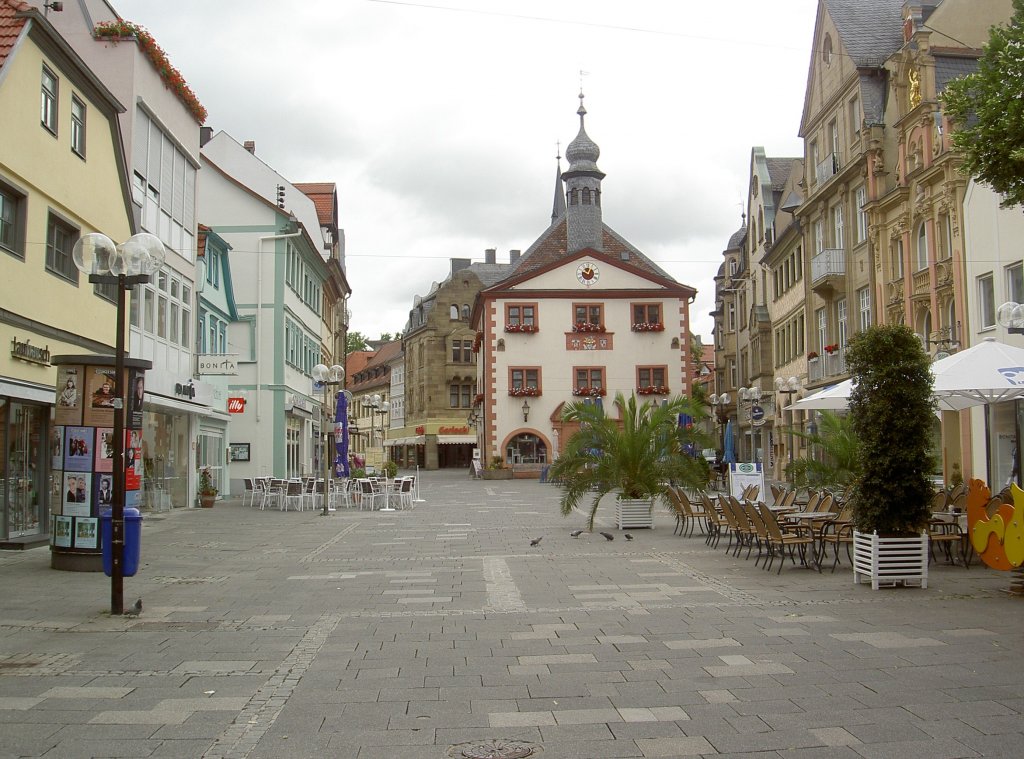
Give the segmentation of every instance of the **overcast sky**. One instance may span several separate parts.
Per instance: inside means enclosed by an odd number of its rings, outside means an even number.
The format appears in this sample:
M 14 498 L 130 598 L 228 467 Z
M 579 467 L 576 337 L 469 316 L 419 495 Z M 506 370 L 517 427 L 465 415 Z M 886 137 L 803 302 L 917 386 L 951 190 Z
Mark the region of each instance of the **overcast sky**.
M 563 150 L 577 133 L 581 70 L 589 135 L 601 148 L 603 220 L 678 280 L 699 290 L 691 311 L 694 331 L 710 342 L 714 276 L 729 236 L 740 226 L 753 145 L 763 145 L 769 157 L 801 155 L 798 136 L 817 0 L 429 0 L 308 0 L 299 3 L 276 0 L 110 0 L 123 17 L 147 27 L 209 111 L 207 126 L 256 143 L 257 155 L 292 182 L 328 181 L 337 183 L 341 226 L 345 229 L 353 329 L 371 338 L 404 329 L 414 297 L 447 277 L 452 257 L 482 260 L 486 248 L 498 248 L 498 262 L 507 262 L 509 249 L 526 249 L 548 226 L 553 198 L 557 141 Z

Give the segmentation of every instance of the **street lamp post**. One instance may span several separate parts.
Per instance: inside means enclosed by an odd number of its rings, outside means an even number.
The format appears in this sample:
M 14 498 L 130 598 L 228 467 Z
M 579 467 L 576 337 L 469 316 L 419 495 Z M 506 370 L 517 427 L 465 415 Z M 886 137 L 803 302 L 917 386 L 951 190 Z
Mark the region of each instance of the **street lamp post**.
M 728 417 L 728 409 L 731 403 L 731 399 L 728 393 L 712 394 L 708 399 L 712 406 L 714 411 L 715 417 L 719 427 L 723 428 Z M 725 446 L 724 436 L 722 442 L 722 449 L 724 452 Z
M 73 247 L 72 257 L 76 266 L 92 283 L 117 285 L 115 353 L 115 382 L 118 388 L 113 403 L 113 488 L 111 506 L 111 615 L 123 615 L 124 506 L 125 494 L 124 438 L 125 328 L 126 291 L 135 285 L 148 283 L 152 274 L 160 269 L 165 259 L 165 248 L 159 237 L 146 233 L 135 234 L 121 245 L 117 245 L 108 237 L 100 233 L 90 233 L 80 237 Z
M 373 395 L 364 395 L 362 402 L 365 408 L 370 409 L 371 421 L 371 429 L 369 441 L 370 446 L 373 446 L 374 442 L 375 419 L 378 414 L 382 416 L 382 468 L 386 455 L 384 451 L 383 428 L 384 421 L 383 417 L 389 413 L 391 404 L 387 401 L 383 401 L 378 393 Z
M 330 411 L 330 406 L 328 402 L 330 387 L 336 387 L 342 383 L 345 375 L 344 368 L 339 365 L 333 365 L 329 367 L 323 364 L 316 364 L 311 371 L 314 380 L 322 385 L 323 393 L 323 404 L 321 416 L 321 428 L 323 444 L 321 454 L 323 465 L 323 497 L 324 501 L 321 516 L 329 515 L 328 498 L 330 477 L 328 449 L 328 416 L 333 420 L 334 416 Z
M 797 377 L 793 376 L 787 379 L 780 377 L 776 378 L 774 383 L 777 392 L 786 396 L 785 406 L 789 405 L 794 394 L 800 391 L 801 387 L 800 381 Z M 792 480 L 791 467 L 794 460 L 794 436 L 793 432 L 794 424 L 793 418 L 795 413 L 790 409 L 790 416 L 788 428 L 788 438 L 787 445 L 789 466 L 786 470 L 791 482 Z
M 748 403 L 748 414 L 749 431 L 750 461 L 756 460 L 756 454 L 754 440 L 754 423 L 753 412 L 754 408 L 760 401 L 762 397 L 762 391 L 760 387 L 756 386 L 752 386 L 748 388 L 741 388 L 738 392 L 740 399 Z

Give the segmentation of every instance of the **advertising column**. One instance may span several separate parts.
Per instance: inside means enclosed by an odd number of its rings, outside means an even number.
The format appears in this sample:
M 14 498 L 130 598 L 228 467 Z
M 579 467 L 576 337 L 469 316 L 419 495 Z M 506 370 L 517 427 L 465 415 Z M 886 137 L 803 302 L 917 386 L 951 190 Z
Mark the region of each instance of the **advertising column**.
M 55 420 L 51 443 L 52 481 L 56 490 L 51 501 L 51 568 L 72 571 L 102 571 L 99 531 L 100 510 L 111 508 L 114 488 L 115 466 L 119 464 L 113 460 L 113 416 L 116 403 L 126 403 L 124 446 L 125 507 L 139 507 L 141 501 L 142 473 L 140 430 L 142 422 L 141 406 L 135 400 L 135 392 L 141 397 L 145 372 L 151 365 L 149 361 L 125 358 L 126 369 L 123 377 L 116 378 L 113 357 L 91 356 L 56 356 L 51 360 L 57 367 Z

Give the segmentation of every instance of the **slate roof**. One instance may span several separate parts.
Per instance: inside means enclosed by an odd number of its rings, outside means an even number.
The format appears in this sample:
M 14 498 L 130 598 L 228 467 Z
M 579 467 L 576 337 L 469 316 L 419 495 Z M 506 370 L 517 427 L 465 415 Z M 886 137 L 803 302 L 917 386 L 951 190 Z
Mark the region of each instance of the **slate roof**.
M 936 88 L 937 94 L 942 92 L 947 84 L 953 79 L 973 73 L 977 70 L 978 62 L 976 58 L 965 58 L 961 56 L 945 56 L 935 55 L 935 66 Z
M 783 190 L 792 170 L 793 162 L 800 159 L 791 157 L 773 158 L 766 158 L 766 164 L 771 182 L 772 191 L 779 192 Z
M 0 0 L 0 67 L 4 64 L 13 47 L 27 22 L 27 18 L 17 18 L 16 13 L 31 10 L 31 6 L 20 0 Z
M 336 187 L 335 183 L 329 182 L 320 182 L 318 183 L 293 183 L 295 187 L 312 200 L 314 204 L 320 224 L 329 226 L 335 223 L 334 210 Z
M 523 254 L 505 276 L 519 276 L 556 263 L 560 260 L 566 258 L 567 242 L 567 219 L 563 215 L 543 233 Z M 603 253 L 614 258 L 618 258 L 638 269 L 657 276 L 675 281 L 672 277 L 606 225 L 602 225 L 603 229 L 602 239 Z M 628 258 L 622 259 L 622 254 L 627 254 Z
M 733 234 L 729 239 L 726 250 L 738 249 L 742 247 L 746 237 L 747 231 L 747 226 L 744 224 L 740 229 L 733 233 Z
M 903 46 L 902 17 L 903 0 L 823 0 L 828 12 L 839 33 L 843 46 L 857 67 L 881 67 L 889 57 Z

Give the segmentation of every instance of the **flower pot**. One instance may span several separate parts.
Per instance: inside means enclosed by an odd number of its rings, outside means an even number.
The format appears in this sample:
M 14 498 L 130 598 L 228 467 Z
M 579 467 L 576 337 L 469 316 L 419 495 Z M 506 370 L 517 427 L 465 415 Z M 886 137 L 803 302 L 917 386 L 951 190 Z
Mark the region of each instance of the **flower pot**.
M 877 589 L 883 584 L 892 586 L 914 584 L 922 588 L 927 588 L 928 559 L 928 535 L 926 531 L 920 535 L 905 537 L 882 537 L 876 532 L 869 534 L 854 530 L 854 554 L 853 558 L 855 582 L 859 584 L 863 579 L 870 580 L 873 589 Z
M 653 528 L 653 499 L 623 499 L 616 499 L 616 509 L 615 516 L 616 524 L 619 529 L 636 528 Z
M 208 495 L 200 494 L 200 504 L 202 508 L 213 508 L 216 498 L 216 494 L 212 494 Z

